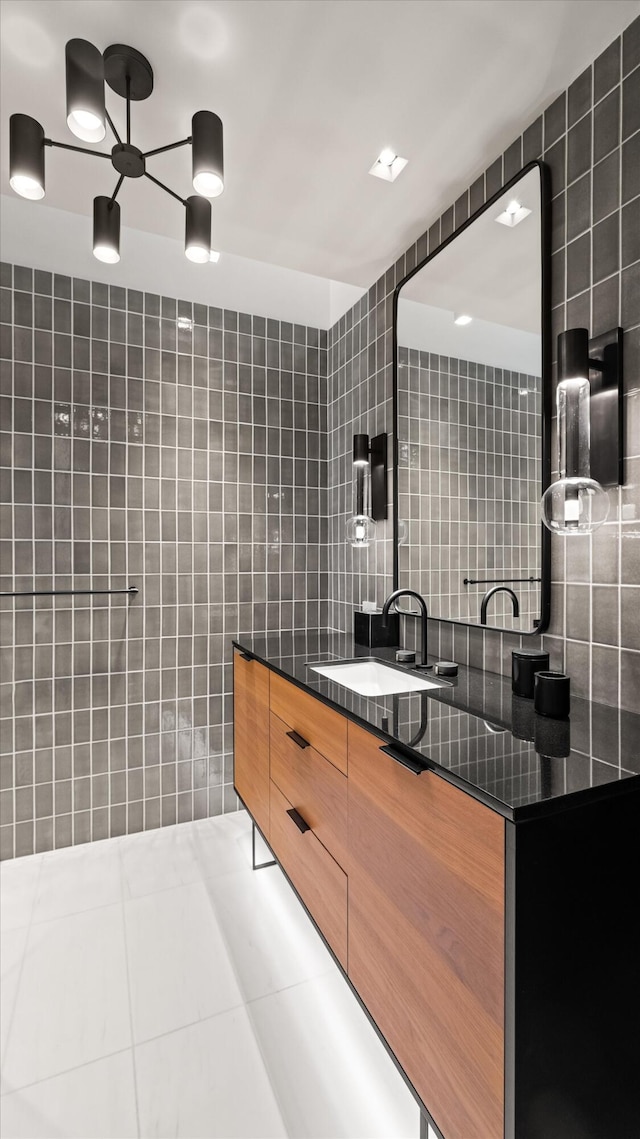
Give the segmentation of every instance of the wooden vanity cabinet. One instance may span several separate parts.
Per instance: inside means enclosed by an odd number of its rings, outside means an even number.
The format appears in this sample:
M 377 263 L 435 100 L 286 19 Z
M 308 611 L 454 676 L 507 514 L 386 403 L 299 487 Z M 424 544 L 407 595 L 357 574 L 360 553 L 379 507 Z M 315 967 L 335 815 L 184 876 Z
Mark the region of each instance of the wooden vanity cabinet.
M 270 785 L 269 744 L 270 670 L 255 660 L 234 652 L 234 784 L 237 792 L 267 840 L 270 832 Z
M 637 1026 L 640 1021 L 640 986 L 635 965 L 640 938 L 640 911 L 635 884 L 640 789 L 636 786 L 608 799 L 575 797 L 565 810 L 514 823 L 418 762 L 385 753 L 383 740 L 261 664 L 236 652 L 234 660 L 235 786 L 444 1139 L 629 1139 L 638 1133 Z
M 418 775 L 379 750 L 382 741 L 350 722 L 349 733 L 349 977 L 444 1136 L 485 1139 L 504 1135 L 504 991 L 505 819 L 428 770 Z

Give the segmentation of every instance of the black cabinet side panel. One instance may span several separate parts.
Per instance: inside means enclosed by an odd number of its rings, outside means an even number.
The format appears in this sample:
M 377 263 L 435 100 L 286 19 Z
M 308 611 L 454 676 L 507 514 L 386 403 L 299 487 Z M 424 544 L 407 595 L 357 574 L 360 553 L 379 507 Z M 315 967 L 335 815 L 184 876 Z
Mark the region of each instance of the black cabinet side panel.
M 640 832 L 640 793 L 636 792 L 515 827 L 515 953 L 514 1014 L 515 1139 L 636 1139 L 640 1134 L 639 1030 L 640 1022 L 640 861 L 638 836 Z

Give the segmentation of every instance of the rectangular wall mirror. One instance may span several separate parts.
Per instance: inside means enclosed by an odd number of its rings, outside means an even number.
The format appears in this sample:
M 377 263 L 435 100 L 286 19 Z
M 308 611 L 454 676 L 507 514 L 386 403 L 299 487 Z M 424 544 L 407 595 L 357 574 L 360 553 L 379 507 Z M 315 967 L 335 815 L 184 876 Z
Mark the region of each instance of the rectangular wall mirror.
M 536 634 L 548 626 L 550 598 L 549 535 L 540 520 L 539 503 L 550 474 L 549 257 L 549 214 L 547 169 L 539 162 L 530 164 L 401 282 L 394 295 L 394 398 L 395 420 L 394 483 L 395 586 L 413 588 L 426 599 L 430 617 Z

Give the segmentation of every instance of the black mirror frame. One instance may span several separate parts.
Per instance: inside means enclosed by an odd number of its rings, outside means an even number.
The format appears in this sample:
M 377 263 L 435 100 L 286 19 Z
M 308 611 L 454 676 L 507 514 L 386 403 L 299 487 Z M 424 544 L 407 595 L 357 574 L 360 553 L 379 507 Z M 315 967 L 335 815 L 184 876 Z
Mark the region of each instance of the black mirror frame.
M 393 589 L 399 588 L 398 522 L 399 518 L 398 463 L 398 360 L 397 325 L 399 293 L 405 284 L 497 201 L 528 172 L 537 168 L 540 174 L 541 220 L 541 278 L 542 402 L 541 413 L 542 473 L 540 497 L 550 484 L 551 476 L 552 365 L 551 338 L 551 192 L 549 167 L 542 160 L 533 160 L 524 166 L 430 254 L 415 266 L 396 287 L 393 294 L 392 339 L 393 369 L 392 395 L 393 441 Z M 535 629 L 529 631 L 511 630 L 443 617 L 433 619 L 473 628 L 489 629 L 524 636 L 537 636 L 548 630 L 551 607 L 551 533 L 540 521 L 541 565 L 540 618 Z

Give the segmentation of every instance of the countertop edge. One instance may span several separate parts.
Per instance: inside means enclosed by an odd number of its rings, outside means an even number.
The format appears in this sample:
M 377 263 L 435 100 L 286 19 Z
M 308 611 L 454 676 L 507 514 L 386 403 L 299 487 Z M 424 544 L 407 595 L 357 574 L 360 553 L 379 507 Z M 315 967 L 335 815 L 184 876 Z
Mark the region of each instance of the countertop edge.
M 232 638 L 232 644 L 235 649 L 261 664 L 282 678 L 344 716 L 376 737 L 407 755 L 427 764 L 427 768 L 452 785 L 463 791 L 512 823 L 523 823 L 576 809 L 587 803 L 591 803 L 640 790 L 640 775 L 632 775 L 625 779 L 586 788 L 534 804 L 530 804 L 520 807 L 511 807 L 460 777 L 431 758 L 427 762 L 422 754 L 383 730 L 372 725 L 354 712 L 316 690 L 277 666 L 273 661 L 244 644 L 240 638 Z

